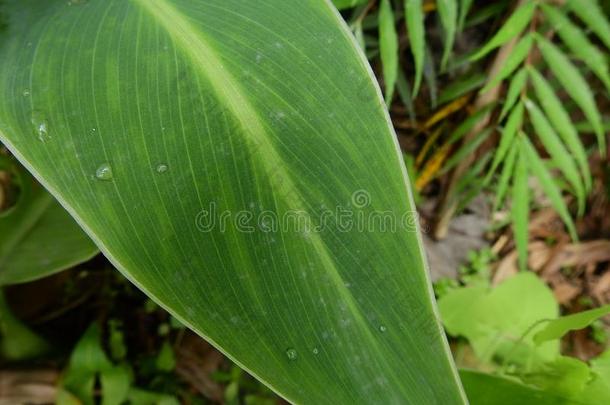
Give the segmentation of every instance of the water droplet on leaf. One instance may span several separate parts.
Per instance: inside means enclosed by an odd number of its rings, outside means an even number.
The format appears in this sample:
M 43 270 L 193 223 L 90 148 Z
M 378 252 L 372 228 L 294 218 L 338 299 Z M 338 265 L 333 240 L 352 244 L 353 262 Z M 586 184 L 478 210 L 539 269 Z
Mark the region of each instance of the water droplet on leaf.
M 156 171 L 161 174 L 167 172 L 168 168 L 169 167 L 165 164 L 160 164 L 156 167 Z
M 103 163 L 105 164 L 100 165 L 96 171 L 95 176 L 98 180 L 107 181 L 112 180 L 113 176 L 112 170 L 111 166 L 107 163 Z
M 314 355 L 318 355 L 319 353 L 319 349 L 316 347 L 314 347 L 312 351 Z
M 297 352 L 294 348 L 290 348 L 286 350 L 286 353 L 287 357 L 290 361 L 294 361 L 298 358 L 298 354 Z
M 32 119 L 31 121 L 34 126 L 34 131 L 36 135 L 41 142 L 47 142 L 51 137 L 49 131 L 49 126 L 47 120 L 39 112 L 35 111 L 32 114 Z
M 379 326 L 379 331 L 383 333 L 385 333 L 387 331 L 387 327 L 383 325 Z

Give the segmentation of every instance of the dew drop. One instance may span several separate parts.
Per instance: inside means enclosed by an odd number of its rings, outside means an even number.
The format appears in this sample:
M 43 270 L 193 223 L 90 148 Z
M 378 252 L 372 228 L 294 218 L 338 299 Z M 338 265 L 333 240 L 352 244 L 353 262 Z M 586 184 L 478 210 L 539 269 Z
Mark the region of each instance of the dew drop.
M 41 142 L 47 142 L 51 137 L 49 131 L 49 126 L 47 121 L 39 112 L 35 111 L 32 114 L 32 119 L 31 121 L 34 127 L 34 131 L 36 135 Z
M 28 97 L 30 94 L 30 93 L 29 89 L 24 89 L 22 93 L 24 97 Z
M 159 164 L 156 168 L 157 173 L 161 174 L 167 172 L 168 170 L 168 166 L 165 164 Z
M 312 352 L 314 355 L 318 355 L 319 353 L 319 349 L 316 347 L 314 347 L 312 351 Z
M 290 348 L 286 350 L 286 354 L 287 358 L 291 361 L 293 361 L 297 360 L 298 356 L 296 349 L 292 348 Z
M 103 163 L 105 164 L 100 165 L 96 171 L 95 176 L 98 180 L 107 181 L 112 180 L 113 176 L 112 170 L 111 166 L 107 163 Z
M 383 325 L 379 326 L 379 331 L 383 333 L 385 333 L 387 331 L 387 327 Z

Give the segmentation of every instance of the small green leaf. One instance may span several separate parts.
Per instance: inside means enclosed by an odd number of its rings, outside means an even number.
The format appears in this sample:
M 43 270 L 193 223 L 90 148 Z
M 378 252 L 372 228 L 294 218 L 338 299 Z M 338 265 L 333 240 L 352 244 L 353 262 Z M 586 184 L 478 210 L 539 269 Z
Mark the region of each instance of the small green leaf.
M 570 10 L 576 14 L 591 30 L 593 30 L 606 46 L 610 49 L 610 23 L 606 17 L 604 12 L 600 6 L 597 0 L 568 0 L 567 4 Z
M 473 0 L 460 0 L 459 16 L 458 25 L 458 31 L 462 31 L 463 30 L 466 18 L 471 7 L 473 2 Z
M 415 64 L 415 80 L 413 92 L 413 97 L 417 97 L 421 82 L 423 73 L 425 56 L 425 37 L 424 22 L 425 16 L 422 9 L 422 0 L 405 0 L 405 6 L 406 22 L 411 50 Z
M 519 268 L 523 271 L 527 270 L 528 243 L 529 235 L 528 227 L 529 217 L 529 199 L 530 201 L 528 182 L 528 167 L 526 158 L 522 153 L 518 153 L 513 181 L 512 200 L 511 215 L 513 223 L 513 227 L 515 242 L 518 254 Z
M 78 397 L 84 404 L 94 404 L 93 390 L 97 373 L 108 372 L 114 367 L 106 355 L 101 345 L 101 330 L 95 321 L 87 330 L 80 339 L 73 350 L 70 359 L 68 368 L 63 377 L 62 386 Z
M 424 77 L 426 81 L 428 87 L 430 99 L 430 104 L 433 110 L 437 107 L 438 103 L 438 94 L 437 73 L 434 64 L 434 59 L 430 47 L 426 45 L 425 48 L 424 71 Z
M 521 93 L 525 86 L 527 79 L 527 74 L 526 70 L 522 68 L 513 76 L 510 82 L 506 97 L 500 116 L 500 122 L 511 109 L 519 97 Z
M 367 0 L 332 0 L 333 3 L 337 9 L 341 10 L 357 6 L 358 5 L 363 4 L 367 2 Z
M 569 150 L 573 155 L 579 166 L 585 183 L 586 190 L 590 190 L 592 186 L 592 181 L 586 152 L 582 143 L 569 115 L 549 83 L 536 69 L 532 67 L 529 72 L 537 97 L 546 115 L 555 129 L 559 134 Z
M 448 59 L 454 44 L 457 25 L 458 11 L 457 0 L 437 0 L 436 3 L 441 22 L 445 32 L 445 38 L 444 49 L 441 64 L 441 70 L 445 70 Z
M 607 57 L 589 41 L 581 29 L 574 24 L 559 10 L 555 7 L 544 4 L 541 5 L 547 18 L 568 48 L 592 70 L 610 91 L 610 75 L 608 70 Z
M 591 89 L 576 67 L 570 61 L 556 46 L 542 36 L 537 36 L 537 42 L 544 58 L 559 81 L 571 97 L 582 110 L 595 129 L 598 140 L 600 152 L 605 156 L 605 140 L 601 118 L 596 105 Z
M 493 36 L 491 40 L 476 53 L 471 58 L 472 61 L 479 59 L 484 56 L 492 50 L 504 44 L 521 33 L 533 17 L 537 2 L 533 1 L 528 1 L 515 10 L 515 11 L 507 20 L 500 30 Z
M 416 119 L 415 109 L 413 101 L 414 96 L 412 95 L 410 86 L 409 82 L 401 68 L 399 69 L 397 78 L 396 87 L 399 96 L 401 100 L 405 106 L 409 115 L 409 119 L 415 123 Z
M 440 105 L 447 103 L 480 87 L 484 84 L 488 77 L 484 74 L 478 73 L 467 77 L 458 79 L 457 79 L 443 89 L 439 96 L 439 100 L 438 101 Z
M 172 371 L 175 368 L 176 362 L 173 349 L 169 342 L 165 341 L 162 346 L 156 359 L 156 366 L 158 370 L 166 372 Z
M 565 224 L 572 239 L 578 241 L 578 236 L 574 224 L 567 207 L 564 201 L 559 188 L 555 185 L 555 181 L 529 140 L 524 136 L 521 140 L 521 152 L 527 159 L 528 166 L 531 173 L 537 177 L 540 185 L 549 199 L 552 205 L 562 220 Z
M 537 345 L 550 340 L 559 339 L 569 331 L 582 329 L 588 326 L 599 318 L 610 313 L 610 305 L 606 305 L 601 307 L 558 318 L 550 321 L 545 326 L 545 327 L 534 335 L 534 341 Z
M 555 164 L 572 186 L 575 194 L 578 200 L 579 213 L 583 213 L 585 206 L 585 196 L 586 198 L 585 188 L 578 170 L 573 158 L 566 149 L 558 136 L 548 121 L 544 114 L 534 102 L 528 99 L 525 104 L 535 130 L 546 149 L 551 156 Z
M 103 371 L 100 375 L 100 380 L 102 391 L 102 400 L 101 405 L 119 405 L 124 404 L 129 392 L 129 389 L 131 384 L 130 369 L 126 366 L 119 365 Z
M 533 37 L 530 33 L 521 38 L 511 53 L 508 57 L 497 75 L 490 80 L 481 91 L 481 93 L 485 93 L 496 86 L 503 80 L 512 74 L 515 69 L 525 60 L 529 53 L 533 43 Z
M 48 344 L 40 337 L 31 330 L 14 315 L 6 300 L 4 292 L 0 288 L 0 359 L 15 361 L 30 359 L 45 353 L 49 348 Z
M 452 144 L 456 142 L 473 129 L 489 112 L 493 106 L 493 104 L 489 104 L 474 113 L 461 123 L 451 134 L 447 140 L 447 144 Z
M 383 66 L 383 75 L 385 87 L 385 100 L 387 105 L 390 105 L 392 100 L 396 83 L 398 72 L 398 39 L 394 19 L 394 14 L 389 0 L 382 0 L 380 5 L 379 16 L 379 41 L 380 53 Z
M 442 174 L 447 172 L 454 168 L 457 164 L 468 156 L 474 153 L 481 144 L 489 135 L 492 131 L 492 128 L 486 128 L 477 134 L 474 139 L 470 141 L 463 144 L 444 165 L 440 173 Z
M 519 102 L 515 108 L 513 109 L 501 134 L 500 142 L 490 169 L 483 183 L 487 183 L 508 152 L 509 148 L 513 143 L 515 136 L 521 128 L 523 120 L 524 108 L 523 103 Z
M 361 20 L 359 20 L 355 22 L 355 24 L 351 27 L 357 42 L 364 53 L 366 53 L 366 41 L 364 37 L 364 34 Z
M 496 197 L 494 203 L 493 211 L 497 211 L 504 201 L 508 188 L 511 177 L 513 173 L 516 159 L 516 154 L 518 149 L 515 142 L 513 142 L 504 161 L 503 166 L 495 193 Z

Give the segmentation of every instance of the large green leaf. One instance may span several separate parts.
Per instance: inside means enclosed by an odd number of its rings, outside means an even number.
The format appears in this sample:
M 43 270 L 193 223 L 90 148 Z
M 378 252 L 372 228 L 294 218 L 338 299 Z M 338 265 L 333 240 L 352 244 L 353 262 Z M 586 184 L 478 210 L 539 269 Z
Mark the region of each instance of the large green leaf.
M 13 207 L 0 215 L 0 286 L 30 281 L 59 272 L 89 259 L 98 253 L 98 249 L 72 218 L 51 195 L 14 161 L 7 160 L 7 169 L 13 173 L 20 187 L 19 199 Z
M 6 3 L 7 26 L 0 40 L 0 130 L 3 141 L 67 208 L 115 266 L 157 302 L 287 399 L 299 403 L 464 403 L 460 385 L 435 311 L 407 177 L 385 107 L 366 60 L 330 1 L 242 0 L 90 0 L 85 2 L 14 0 Z M 391 218 L 396 227 L 381 229 L 378 213 Z

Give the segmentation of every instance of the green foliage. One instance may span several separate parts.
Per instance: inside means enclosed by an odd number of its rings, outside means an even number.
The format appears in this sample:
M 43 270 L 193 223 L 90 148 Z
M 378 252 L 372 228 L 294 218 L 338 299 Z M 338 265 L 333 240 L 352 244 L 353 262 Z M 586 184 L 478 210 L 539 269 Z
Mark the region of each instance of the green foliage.
M 517 362 L 526 363 L 532 359 L 550 360 L 559 353 L 559 347 L 556 341 L 546 342 L 534 351 L 534 346 L 531 334 L 523 337 L 525 331 L 539 320 L 558 317 L 557 304 L 552 294 L 544 284 L 532 273 L 525 272 L 513 277 L 494 288 L 490 288 L 485 282 L 454 290 L 438 300 L 440 314 L 449 335 L 466 337 L 472 346 L 478 358 L 485 362 L 491 361 L 494 357 L 509 358 Z M 522 298 L 515 300 L 517 296 Z
M 67 405 L 75 403 L 88 404 L 98 403 L 95 387 L 99 385 L 100 389 L 99 395 L 102 405 L 120 405 L 127 402 L 136 405 L 175 405 L 179 403 L 177 399 L 169 395 L 141 389 L 134 386 L 133 370 L 129 364 L 123 361 L 113 362 L 107 355 L 102 346 L 102 335 L 101 330 L 97 323 L 93 323 L 83 335 L 73 350 L 68 366 L 63 375 L 61 383 L 63 390 L 57 402 L 58 405 Z M 162 366 L 159 371 L 167 371 L 173 358 L 168 352 L 168 348 L 164 344 L 158 356 L 158 364 Z M 111 335 L 111 345 L 119 344 L 124 347 L 124 343 L 121 339 Z
M 548 403 L 571 404 L 604 404 L 610 393 L 610 356 L 605 354 L 591 361 L 590 365 L 577 359 L 563 356 L 559 352 L 559 339 L 570 330 L 583 328 L 610 311 L 608 306 L 558 318 L 559 308 L 550 289 L 532 273 L 522 272 L 492 288 L 485 281 L 449 290 L 439 301 L 439 308 L 447 331 L 452 335 L 465 337 L 473 348 L 477 359 L 483 369 L 495 371 L 492 375 L 462 369 L 460 375 L 471 404 L 499 403 L 540 404 Z
M 19 197 L 15 204 L 8 210 L 0 213 L 0 286 L 30 281 L 53 274 L 87 260 L 98 253 L 98 249 L 72 218 L 48 192 L 34 180 L 32 176 L 15 161 L 0 154 L 0 170 L 4 170 L 12 174 L 19 189 Z
M 40 337 L 20 321 L 13 313 L 6 300 L 4 292 L 0 288 L 0 359 L 11 361 L 21 361 L 39 356 L 45 353 L 49 350 L 48 344 Z

